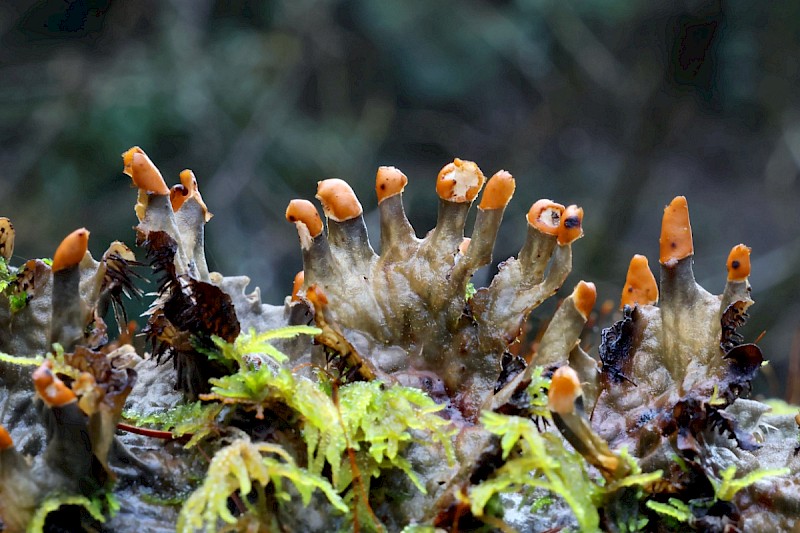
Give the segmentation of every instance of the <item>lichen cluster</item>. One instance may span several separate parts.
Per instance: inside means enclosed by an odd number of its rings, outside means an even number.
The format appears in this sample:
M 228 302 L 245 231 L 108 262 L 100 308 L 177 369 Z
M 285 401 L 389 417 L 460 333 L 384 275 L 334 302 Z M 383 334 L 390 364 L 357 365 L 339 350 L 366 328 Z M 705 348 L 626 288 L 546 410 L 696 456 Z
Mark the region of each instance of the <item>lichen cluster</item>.
M 487 181 L 476 163 L 457 159 L 443 168 L 435 183 L 440 200 L 437 226 L 419 239 L 403 212 L 402 193 L 409 179 L 394 167 L 380 167 L 375 180 L 382 229 L 380 255 L 370 245 L 360 203 L 344 180 L 320 181 L 317 192 L 327 224 L 310 201 L 292 200 L 285 216 L 298 229 L 304 269 L 282 306 L 262 304 L 258 290 L 245 292 L 250 279 L 210 272 L 204 256 L 204 225 L 212 218 L 192 172 L 186 169 L 171 189 L 142 149 L 132 148 L 123 155 L 124 170 L 138 190 L 136 244 L 142 249 L 138 260 L 126 245 L 113 243 L 100 262 L 91 259 L 86 228 L 70 233 L 50 260 L 12 264 L 15 230 L 5 218 L 0 223 L 0 530 L 223 531 L 432 531 L 533 531 L 564 527 L 589 531 L 716 531 L 791 530 L 800 518 L 798 427 L 792 414 L 770 415 L 766 404 L 744 399 L 763 360 L 760 350 L 739 335 L 750 305 L 749 249 L 738 244 L 728 260 L 728 281 L 723 295 L 711 295 L 696 283 L 692 274 L 693 246 L 686 199 L 678 196 L 664 211 L 658 284 L 643 256 L 633 257 L 623 291 L 618 321 L 602 332 L 596 358 L 584 352 L 579 341 L 596 300 L 594 285 L 581 281 L 561 303 L 531 354 L 519 353 L 528 314 L 559 290 L 571 270 L 571 246 L 582 234 L 582 209 L 545 200 L 534 201 L 527 215 L 527 235 L 518 255 L 503 262 L 488 287 L 473 288 L 469 278 L 489 262 L 504 210 L 516 190 L 513 176 L 500 170 Z M 137 352 L 122 297 L 142 297 L 138 277 L 153 280 L 156 291 L 140 333 L 148 348 Z M 463 237 L 467 214 L 483 188 L 471 240 Z M 115 320 L 120 335 L 112 340 L 105 319 Z

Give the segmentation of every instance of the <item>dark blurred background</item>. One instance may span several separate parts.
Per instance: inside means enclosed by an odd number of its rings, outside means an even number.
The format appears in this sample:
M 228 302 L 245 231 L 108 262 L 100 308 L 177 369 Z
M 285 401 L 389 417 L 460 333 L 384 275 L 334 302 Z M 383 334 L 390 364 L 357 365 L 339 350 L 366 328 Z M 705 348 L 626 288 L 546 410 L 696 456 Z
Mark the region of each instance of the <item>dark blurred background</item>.
M 488 176 L 503 167 L 517 177 L 517 194 L 507 213 L 495 257 L 501 260 L 517 252 L 524 234 L 524 213 L 534 200 L 544 197 L 585 207 L 585 238 L 575 246 L 575 268 L 567 287 L 584 278 L 597 282 L 601 300 L 618 298 L 631 254 L 644 253 L 657 268 L 661 208 L 676 194 L 687 195 L 694 225 L 697 280 L 715 294 L 724 288 L 726 252 L 739 241 L 753 246 L 754 309 L 744 336 L 750 341 L 766 330 L 762 345 L 771 364 L 757 385 L 762 393 L 800 398 L 799 284 L 800 142 L 800 2 L 596 0 L 573 2 L 551 0 L 257 1 L 235 0 L 20 0 L 0 3 L 0 213 L 11 218 L 17 229 L 17 257 L 50 256 L 62 237 L 77 226 L 92 230 L 91 251 L 100 255 L 112 239 L 133 240 L 135 194 L 121 170 L 120 153 L 136 144 L 145 149 L 171 184 L 183 168 L 193 168 L 214 218 L 206 228 L 210 266 L 226 274 L 249 274 L 268 302 L 280 303 L 301 263 L 295 230 L 282 219 L 285 206 L 294 197 L 313 198 L 317 179 L 345 177 L 361 197 L 377 248 L 374 176 L 378 164 L 398 165 L 411 179 L 405 195 L 410 220 L 423 235 L 435 222 L 434 180 L 439 168 L 456 156 L 476 161 Z

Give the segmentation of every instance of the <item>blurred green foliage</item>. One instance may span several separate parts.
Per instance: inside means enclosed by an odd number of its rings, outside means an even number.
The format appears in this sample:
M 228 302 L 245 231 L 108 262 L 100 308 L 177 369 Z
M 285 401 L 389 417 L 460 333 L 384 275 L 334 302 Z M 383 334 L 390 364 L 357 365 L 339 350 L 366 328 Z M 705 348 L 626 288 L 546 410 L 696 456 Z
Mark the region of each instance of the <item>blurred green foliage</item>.
M 798 340 L 800 245 L 797 228 L 800 205 L 800 106 L 796 94 L 800 73 L 800 4 L 795 2 L 590 0 L 569 2 L 550 0 L 261 1 L 181 0 L 21 0 L 0 4 L 0 195 L 3 212 L 17 228 L 17 262 L 28 257 L 51 255 L 60 239 L 76 226 L 92 230 L 91 250 L 98 255 L 113 238 L 132 242 L 134 194 L 122 173 L 119 154 L 134 144 L 142 146 L 172 183 L 183 168 L 193 168 L 215 217 L 207 227 L 211 266 L 228 274 L 247 273 L 273 303 L 288 293 L 301 261 L 293 229 L 283 221 L 283 209 L 292 197 L 313 197 L 317 179 L 335 176 L 348 179 L 361 198 L 377 246 L 372 178 L 378 164 L 395 164 L 412 179 L 405 193 L 409 217 L 421 233 L 435 223 L 433 180 L 439 168 L 456 156 L 475 160 L 488 175 L 503 167 L 516 175 L 519 185 L 495 252 L 498 261 L 515 253 L 521 243 L 527 206 L 541 196 L 584 206 L 586 238 L 575 247 L 575 271 L 568 286 L 582 278 L 597 282 L 601 299 L 618 299 L 630 255 L 643 252 L 656 263 L 661 208 L 676 194 L 687 195 L 694 223 L 697 279 L 712 291 L 722 290 L 726 252 L 740 241 L 753 246 L 754 318 L 746 333 L 749 340 L 768 329 L 762 344 L 773 369 L 760 386 L 767 394 L 782 394 L 786 378 L 800 383 L 800 336 Z M 786 397 L 800 402 L 799 384 Z

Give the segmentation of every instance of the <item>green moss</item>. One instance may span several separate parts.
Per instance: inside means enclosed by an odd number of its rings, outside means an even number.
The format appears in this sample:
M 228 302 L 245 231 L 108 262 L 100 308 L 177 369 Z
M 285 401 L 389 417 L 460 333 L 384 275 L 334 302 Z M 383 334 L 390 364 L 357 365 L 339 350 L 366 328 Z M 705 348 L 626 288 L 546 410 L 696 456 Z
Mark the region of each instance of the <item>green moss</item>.
M 455 432 L 447 421 L 435 414 L 443 408 L 434 402 L 428 395 L 418 389 L 396 386 L 388 388 L 377 382 L 355 382 L 339 389 L 339 409 L 341 424 L 331 424 L 321 419 L 305 426 L 304 433 L 309 453 L 309 469 L 319 473 L 323 466 L 323 460 L 331 465 L 335 485 L 342 487 L 342 481 L 339 474 L 343 467 L 349 469 L 349 464 L 342 456 L 348 445 L 356 451 L 364 451 L 375 466 L 381 469 L 394 467 L 403 470 L 419 490 L 424 493 L 424 488 L 408 462 L 401 454 L 408 444 L 416 440 L 414 432 L 421 431 L 425 436 L 425 443 L 442 445 L 450 465 L 456 460 L 451 439 Z M 332 402 L 328 409 L 330 415 L 337 417 L 336 407 Z M 299 406 L 304 412 L 308 412 L 307 406 Z
M 150 504 L 168 507 L 173 507 L 182 506 L 185 502 L 188 496 L 183 494 L 175 496 L 160 496 L 143 490 L 140 494 L 142 501 Z
M 7 263 L 4 257 L 0 256 L 0 292 L 5 291 L 9 284 L 16 279 L 16 274 L 12 272 L 9 268 Z
M 681 529 L 681 524 L 693 525 L 695 520 L 695 510 L 710 506 L 715 500 L 731 501 L 739 491 L 762 479 L 773 476 L 787 475 L 791 471 L 787 468 L 756 470 L 736 480 L 736 467 L 732 465 L 721 472 L 719 478 L 709 475 L 709 480 L 714 488 L 714 500 L 709 498 L 693 500 L 685 502 L 677 498 L 669 498 L 667 503 L 650 500 L 645 503 L 648 508 L 663 516 L 666 524 L 675 529 Z
M 548 393 L 550 385 L 550 379 L 543 376 L 544 368 L 537 365 L 533 370 L 531 376 L 531 382 L 527 388 L 529 399 L 529 408 L 528 412 L 532 417 L 546 419 L 550 418 L 550 412 L 548 406 Z
M 437 529 L 432 526 L 419 525 L 413 524 L 415 525 L 407 525 L 400 533 L 436 533 Z
M 41 365 L 45 358 L 41 356 L 25 357 L 27 356 L 15 356 L 8 354 L 0 352 L 0 361 L 11 364 L 15 365 L 24 366 L 37 366 Z
M 5 258 L 0 257 L 0 293 L 7 292 L 7 296 L 9 301 L 9 307 L 12 313 L 16 313 L 23 309 L 27 305 L 28 299 L 27 291 L 23 291 L 16 293 L 11 289 L 12 283 L 16 280 L 18 272 L 9 268 Z
M 245 359 L 249 356 L 267 356 L 277 363 L 282 363 L 288 361 L 288 356 L 273 346 L 270 341 L 293 338 L 302 335 L 318 335 L 323 331 L 315 327 L 298 325 L 299 326 L 288 326 L 264 332 L 258 333 L 252 328 L 246 333 L 240 334 L 233 343 L 229 343 L 216 336 L 211 337 L 220 351 L 220 359 L 234 361 L 243 369 L 247 364 Z
M 477 291 L 477 290 L 472 281 L 468 281 L 466 286 L 465 293 L 465 301 L 470 301 Z
M 469 489 L 469 500 L 473 515 L 481 517 L 486 511 L 486 506 L 494 495 L 505 492 L 516 492 L 543 489 L 561 498 L 570 506 L 581 531 L 598 531 L 600 522 L 598 510 L 619 492 L 625 490 L 634 490 L 638 498 L 643 498 L 644 494 L 638 487 L 649 485 L 662 477 L 661 471 L 643 474 L 635 460 L 624 449 L 619 452 L 619 460 L 629 463 L 629 475 L 608 483 L 591 474 L 583 457 L 573 451 L 567 449 L 559 436 L 546 432 L 540 432 L 535 423 L 527 418 L 484 412 L 481 417 L 481 423 L 486 429 L 500 438 L 502 456 L 506 461 L 489 479 Z M 632 516 L 624 518 L 624 523 L 618 525 L 630 531 L 637 531 L 644 517 Z M 545 379 L 540 377 L 540 387 L 546 388 Z M 535 503 L 531 513 L 542 506 Z M 540 376 L 541 371 L 533 373 Z
M 571 508 L 582 531 L 599 531 L 599 516 L 594 503 L 601 493 L 601 487 L 590 478 L 583 457 L 566 449 L 559 437 L 549 433 L 540 433 L 532 421 L 521 417 L 503 415 L 491 412 L 484 412 L 481 417 L 481 423 L 486 429 L 500 438 L 503 458 L 507 460 L 493 476 L 479 485 L 469 488 L 469 499 L 472 513 L 479 517 L 483 515 L 485 506 L 493 495 L 504 492 L 516 492 L 538 488 L 544 489 L 562 498 Z M 515 455 L 510 457 L 513 450 Z
M 267 512 L 269 509 L 258 509 L 259 503 L 264 504 L 263 488 L 270 484 L 274 486 L 276 499 L 280 502 L 290 500 L 292 495 L 284 489 L 284 483 L 291 483 L 299 494 L 304 505 L 308 505 L 315 490 L 321 491 L 338 511 L 346 513 L 349 509 L 327 480 L 297 466 L 291 456 L 280 446 L 268 443 L 252 443 L 246 438 L 242 438 L 219 450 L 214 456 L 203 484 L 188 498 L 181 511 L 177 525 L 177 532 L 194 532 L 200 529 L 207 531 L 216 531 L 220 520 L 230 524 L 236 524 L 238 520 L 228 508 L 228 498 L 237 491 L 243 501 L 255 488 L 258 497 L 255 504 L 248 502 L 241 510 L 247 513 Z
M 650 509 L 681 523 L 685 523 L 689 522 L 693 519 L 693 515 L 689 506 L 681 500 L 674 498 L 669 498 L 668 503 L 663 503 L 651 500 L 646 502 L 646 506 Z
M 797 415 L 800 411 L 800 406 L 791 404 L 780 399 L 774 398 L 761 401 L 771 408 L 770 415 Z
M 424 493 L 425 488 L 403 453 L 412 442 L 441 448 L 450 465 L 456 461 L 452 440 L 456 430 L 437 413 L 443 408 L 421 390 L 402 386 L 386 386 L 379 381 L 338 384 L 321 372 L 322 379 L 314 380 L 294 373 L 281 365 L 288 359 L 270 344 L 272 340 L 320 332 L 315 328 L 299 326 L 258 334 L 251 332 L 230 343 L 214 337 L 217 350 L 210 356 L 231 362 L 239 369 L 230 375 L 209 380 L 212 392 L 200 396 L 205 401 L 180 406 L 164 413 L 145 416 L 130 412 L 125 413 L 126 418 L 140 425 L 151 425 L 178 435 L 192 433 L 188 447 L 205 437 L 219 433 L 224 425 L 225 406 L 262 419 L 267 411 L 294 412 L 288 421 L 298 425 L 306 445 L 307 469 L 297 466 L 287 452 L 276 450 L 275 445 L 239 440 L 215 453 L 208 475 L 203 484 L 184 504 L 179 530 L 191 531 L 201 527 L 212 529 L 218 519 L 231 523 L 235 518 L 227 510 L 227 499 L 235 490 L 244 496 L 253 490 L 249 480 L 257 480 L 262 488 L 271 482 L 276 488 L 278 500 L 287 496 L 279 490 L 282 478 L 289 478 L 302 494 L 312 486 L 324 491 L 336 508 L 349 503 L 351 515 L 363 526 L 382 529 L 368 505 L 370 478 L 379 477 L 385 469 L 399 469 L 405 473 L 418 490 Z M 331 486 L 324 485 L 322 476 L 329 467 Z M 283 460 L 279 465 L 273 457 L 276 453 Z M 271 362 L 262 359 L 265 354 Z
M 40 504 L 27 528 L 27 533 L 42 533 L 49 514 L 56 511 L 61 507 L 72 506 L 82 507 L 95 520 L 104 524 L 107 516 L 113 516 L 119 510 L 120 504 L 112 494 L 108 493 L 102 493 L 92 498 L 88 498 L 84 496 L 67 494 L 54 494 L 49 496 Z
M 731 501 L 738 491 L 751 485 L 767 477 L 788 475 L 790 472 L 790 468 L 770 469 L 757 469 L 738 479 L 734 478 L 737 470 L 735 465 L 731 465 L 720 473 L 720 478 L 710 477 L 709 479 L 713 485 L 716 499 L 724 501 Z
M 28 302 L 28 296 L 26 291 L 23 291 L 18 294 L 13 294 L 9 295 L 9 306 L 12 313 L 16 313 L 24 309 Z
M 220 434 L 218 420 L 224 407 L 222 403 L 203 403 L 198 401 L 193 403 L 179 405 L 165 412 L 144 415 L 131 411 L 123 411 L 123 418 L 137 426 L 152 427 L 159 430 L 171 432 L 173 436 L 177 438 L 189 435 L 192 436 L 186 445 L 189 449 L 207 437 Z
M 529 510 L 532 514 L 543 510 L 551 506 L 554 500 L 549 496 L 543 496 L 536 499 L 531 506 Z
M 52 352 L 48 353 L 44 356 L 39 355 L 21 356 L 16 356 L 0 352 L 0 361 L 11 364 L 21 366 L 39 367 L 45 360 L 52 362 L 54 372 L 68 376 L 74 379 L 78 378 L 80 371 L 68 364 L 65 360 L 63 347 L 59 343 L 54 343 Z
M 303 422 L 303 437 L 307 444 L 309 471 L 320 475 L 326 462 L 331 467 L 334 486 L 345 487 L 352 478 L 353 472 L 347 474 L 348 482 L 343 484 L 340 474 L 343 468 L 349 469 L 350 462 L 344 458 L 348 446 L 357 452 L 365 452 L 372 462 L 368 469 L 397 468 L 403 470 L 420 490 L 424 489 L 407 461 L 400 452 L 413 440 L 413 431 L 425 432 L 427 441 L 442 445 L 450 463 L 455 460 L 451 439 L 454 432 L 449 423 L 436 414 L 442 408 L 421 390 L 407 387 L 386 387 L 380 382 L 355 382 L 336 388 L 336 400 L 330 383 L 318 382 L 294 374 L 285 368 L 274 369 L 269 365 L 263 364 L 256 367 L 247 355 L 266 353 L 278 364 L 286 359 L 269 344 L 270 340 L 304 334 L 318 333 L 319 329 L 302 326 L 295 326 L 256 335 L 251 333 L 231 344 L 215 339 L 223 358 L 237 362 L 240 368 L 235 374 L 209 380 L 212 385 L 211 393 L 201 397 L 241 407 L 254 412 L 260 418 L 266 408 L 282 405 L 288 406 L 300 416 Z

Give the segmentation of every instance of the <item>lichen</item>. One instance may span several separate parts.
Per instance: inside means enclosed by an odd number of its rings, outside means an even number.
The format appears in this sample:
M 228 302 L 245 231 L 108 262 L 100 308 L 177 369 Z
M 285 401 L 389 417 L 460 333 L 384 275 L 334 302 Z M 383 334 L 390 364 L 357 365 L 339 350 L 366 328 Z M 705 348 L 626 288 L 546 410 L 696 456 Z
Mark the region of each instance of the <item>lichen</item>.
M 485 182 L 484 175 L 475 163 L 458 159 L 441 169 L 436 184 L 440 199 L 437 226 L 420 240 L 403 213 L 402 192 L 408 181 L 405 175 L 393 167 L 380 167 L 375 180 L 381 221 L 381 255 L 376 254 L 370 244 L 360 204 L 349 186 L 341 180 L 319 181 L 317 193 L 328 221 L 325 234 L 316 209 L 306 200 L 293 200 L 287 209 L 287 219 L 297 226 L 303 255 L 304 281 L 299 297 L 308 300 L 316 313 L 346 338 L 372 375 L 401 375 L 408 381 L 420 372 L 442 385 L 454 408 L 467 419 L 476 420 L 484 403 L 489 401 L 497 379 L 497 366 L 503 353 L 514 344 L 529 313 L 560 288 L 571 268 L 571 243 L 581 236 L 582 210 L 576 206 L 565 207 L 548 200 L 536 201 L 527 216 L 527 238 L 518 256 L 504 262 L 490 285 L 470 293 L 471 274 L 491 261 L 493 246 L 505 209 L 515 190 L 514 178 L 508 173 L 500 170 L 488 182 L 479 207 L 472 238 L 464 240 L 464 226 L 472 203 Z
M 96 262 L 87 251 L 88 229 L 74 230 L 55 251 L 53 261 L 32 260 L 12 266 L 15 229 L 6 218 L 0 222 L 0 530 L 91 530 L 100 522 L 113 531 L 276 530 L 503 531 L 577 527 L 584 531 L 633 531 L 690 528 L 707 531 L 786 530 L 796 527 L 800 497 L 796 409 L 770 414 L 768 405 L 745 399 L 764 358 L 740 333 L 750 307 L 749 248 L 735 245 L 727 262 L 728 281 L 722 295 L 712 295 L 694 282 L 692 237 L 686 200 L 678 196 L 666 209 L 662 226 L 659 286 L 643 256 L 634 257 L 624 286 L 618 321 L 602 331 L 595 358 L 584 351 L 580 340 L 596 299 L 595 286 L 583 280 L 563 299 L 531 354 L 518 355 L 527 316 L 562 286 L 571 269 L 572 243 L 582 235 L 582 209 L 545 200 L 534 201 L 526 217 L 527 235 L 518 255 L 503 262 L 487 287 L 474 288 L 470 276 L 489 262 L 504 210 L 516 190 L 512 175 L 501 170 L 485 183 L 471 239 L 464 239 L 464 223 L 486 180 L 476 163 L 457 159 L 443 168 L 435 183 L 440 199 L 437 227 L 419 239 L 403 212 L 402 193 L 409 179 L 394 167 L 380 167 L 375 178 L 382 238 L 380 255 L 369 244 L 361 204 L 343 180 L 320 181 L 318 191 L 327 225 L 311 202 L 293 199 L 285 215 L 297 228 L 305 270 L 282 305 L 263 304 L 258 289 L 246 293 L 249 278 L 210 272 L 204 255 L 204 226 L 212 218 L 193 173 L 186 169 L 171 189 L 142 149 L 133 148 L 123 155 L 124 168 L 138 190 L 135 208 L 140 258 L 118 241 Z M 156 282 L 143 333 L 150 351 L 136 351 L 123 299 L 140 297 L 139 276 Z M 118 324 L 116 339 L 105 324 L 106 316 Z

